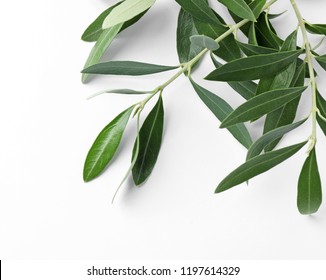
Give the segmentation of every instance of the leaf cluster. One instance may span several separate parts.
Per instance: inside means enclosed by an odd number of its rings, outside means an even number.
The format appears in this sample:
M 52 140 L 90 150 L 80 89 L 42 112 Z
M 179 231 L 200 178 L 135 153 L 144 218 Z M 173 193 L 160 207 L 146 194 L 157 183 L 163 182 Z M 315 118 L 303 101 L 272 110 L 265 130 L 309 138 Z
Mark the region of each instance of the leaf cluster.
M 86 82 L 90 74 L 135 76 L 155 74 L 165 71 L 177 71 L 168 81 L 152 90 L 110 89 L 100 93 L 136 94 L 146 95 L 145 99 L 133 105 L 121 113 L 102 130 L 89 151 L 84 165 L 84 179 L 87 183 L 99 176 L 107 167 L 118 149 L 129 119 L 133 116 L 137 116 L 137 133 L 131 156 L 131 164 L 125 179 L 131 171 L 135 185 L 143 184 L 151 174 L 158 159 L 163 136 L 164 118 L 163 91 L 177 78 L 185 74 L 198 97 L 220 122 L 220 128 L 226 128 L 247 151 L 245 162 L 233 171 L 218 184 L 215 192 L 220 193 L 250 180 L 256 176 L 267 171 L 293 156 L 309 142 L 308 155 L 299 174 L 297 204 L 300 214 L 314 214 L 319 208 L 322 201 L 322 190 L 316 155 L 317 123 L 326 135 L 326 101 L 317 89 L 318 68 L 314 69 L 314 60 L 326 71 L 326 55 L 319 55 L 308 40 L 308 33 L 319 36 L 326 36 L 326 25 L 309 23 L 303 19 L 294 0 L 290 2 L 298 19 L 298 28 L 282 39 L 273 26 L 272 21 L 283 14 L 270 14 L 269 9 L 278 0 L 217 0 L 226 7 L 234 22 L 227 24 L 219 12 L 211 7 L 207 0 L 175 0 L 180 6 L 176 36 L 179 65 L 169 66 L 133 61 L 111 61 L 101 62 L 101 57 L 119 33 L 133 25 L 145 15 L 156 0 L 124 0 L 108 8 L 87 28 L 82 37 L 84 41 L 95 43 L 82 72 L 82 80 Z M 192 75 L 198 63 L 205 54 L 209 54 L 212 61 L 212 68 L 203 79 L 215 82 L 226 82 L 230 87 L 230 91 L 239 95 L 245 100 L 239 107 L 233 108 L 217 94 L 206 89 L 193 79 Z M 284 136 L 304 124 L 308 119 L 312 119 L 312 133 L 306 141 L 280 148 L 278 146 Z M 302 117 L 296 116 L 302 95 L 311 93 L 312 107 L 309 116 Z M 263 134 L 257 139 L 253 141 L 248 126 L 263 117 Z M 157 98 L 156 103 L 142 123 L 141 114 L 144 108 L 152 98 Z M 298 36 L 301 32 L 304 43 L 302 47 L 298 46 Z M 238 35 L 241 31 L 245 40 L 240 41 Z

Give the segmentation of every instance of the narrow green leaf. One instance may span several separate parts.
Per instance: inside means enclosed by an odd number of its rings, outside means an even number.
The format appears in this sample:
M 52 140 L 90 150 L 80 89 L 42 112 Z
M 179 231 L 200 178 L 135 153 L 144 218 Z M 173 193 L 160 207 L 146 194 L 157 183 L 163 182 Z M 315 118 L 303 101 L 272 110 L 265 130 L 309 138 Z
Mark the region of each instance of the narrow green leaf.
M 294 60 L 291 64 L 282 71 L 281 71 L 271 78 L 265 79 L 260 80 L 256 93 L 257 95 L 263 92 L 265 92 L 269 90 L 289 87 L 293 78 L 296 68 L 296 60 Z M 297 31 L 294 31 L 294 32 L 290 34 L 284 42 L 281 51 L 295 51 L 296 49 Z
M 194 35 L 198 35 L 198 32 L 195 26 L 194 20 L 192 16 L 192 15 L 185 11 L 181 8 L 179 14 L 178 18 L 177 35 L 177 50 L 179 58 L 180 63 L 185 63 L 189 61 L 195 57 L 196 55 L 200 53 L 202 49 L 200 47 L 196 46 L 192 46 L 190 41 L 190 37 Z
M 223 121 L 220 127 L 222 128 L 230 126 L 236 124 L 240 122 L 245 122 L 254 119 L 258 118 L 283 106 L 287 103 L 291 101 L 300 96 L 307 87 L 295 87 L 297 88 L 292 88 L 273 90 L 259 95 L 254 97 L 241 105 Z
M 261 137 L 252 145 L 248 151 L 246 159 L 247 161 L 254 157 L 258 156 L 264 149 L 267 145 L 278 139 L 287 133 L 293 130 L 303 124 L 307 119 L 305 119 L 298 122 L 281 127 L 275 129 L 265 134 Z
M 255 45 L 242 43 L 243 42 L 238 42 L 238 44 L 240 48 L 244 53 L 246 56 L 250 56 L 262 54 L 270 54 L 275 53 L 278 51 L 276 50 L 271 48 L 263 47 Z
M 100 133 L 96 139 L 88 153 L 84 166 L 83 178 L 85 182 L 90 181 L 100 175 L 112 159 L 118 148 L 126 126 L 130 116 L 134 108 L 134 105 L 120 114 L 105 127 Z
M 209 50 L 214 51 L 218 49 L 219 48 L 219 44 L 213 39 L 207 36 L 203 35 L 194 35 L 190 37 L 190 39 L 191 43 L 197 47 L 199 47 L 202 49 L 206 48 Z
M 296 60 L 292 63 L 282 71 L 281 71 L 274 76 L 270 78 L 266 79 L 261 79 L 258 85 L 257 91 L 256 93 L 257 95 L 263 92 L 265 92 L 269 90 L 289 87 L 295 72 L 296 68 Z M 284 42 L 281 51 L 295 51 L 296 49 L 297 31 L 295 31 L 289 35 Z
M 274 28 L 273 28 L 271 23 L 266 15 L 266 13 L 262 13 L 257 20 L 257 23 L 255 24 L 256 30 L 256 35 L 258 43 L 261 46 L 272 48 L 279 50 L 283 44 L 283 40 L 279 38 L 275 32 Z
M 292 123 L 295 118 L 296 113 L 301 96 L 298 97 L 298 98 L 290 102 L 283 107 L 268 114 L 265 121 L 264 126 L 264 134 L 276 128 Z M 270 83 L 269 90 L 284 88 L 292 86 L 294 87 L 303 86 L 304 82 L 304 72 L 302 72 L 304 66 L 297 68 L 297 62 L 300 60 L 296 60 L 280 73 L 275 76 Z M 297 49 L 297 32 L 296 30 L 287 37 L 282 46 L 281 51 L 288 51 Z M 275 141 L 266 147 L 265 151 L 271 150 L 277 145 L 281 138 L 280 138 Z M 298 84 L 293 83 L 295 75 L 296 76 Z
M 298 56 L 302 53 L 302 49 L 298 51 L 291 51 L 268 54 L 258 55 L 238 59 L 230 62 L 226 64 L 215 70 L 206 77 L 207 80 L 226 81 L 241 81 L 252 80 L 270 77 L 280 72 L 298 58 Z
M 244 0 L 217 0 L 224 5 L 231 11 L 238 16 L 244 19 L 247 19 L 251 21 L 256 21 L 256 18 L 253 12 Z
M 191 78 L 190 80 L 193 87 L 202 101 L 221 122 L 233 111 L 232 107 L 225 101 L 216 95 L 195 83 Z M 244 124 L 238 124 L 228 128 L 230 132 L 242 145 L 248 149 L 252 145 L 252 140 L 250 135 L 247 129 Z
M 111 12 L 114 8 L 120 4 L 122 3 L 120 2 L 118 2 L 107 9 L 98 16 L 88 27 L 84 32 L 82 36 L 82 40 L 89 42 L 92 42 L 97 41 L 103 31 L 102 26 L 104 20 Z
M 83 70 L 82 73 L 93 74 L 99 74 L 122 75 L 130 75 L 134 76 L 141 75 L 145 75 L 157 73 L 172 70 L 177 68 L 180 66 L 169 66 L 157 65 L 139 62 L 129 61 L 110 61 L 93 65 Z
M 103 22 L 113 9 L 122 2 L 119 2 L 114 5 L 110 7 L 100 14 L 88 27 L 85 31 L 82 36 L 82 40 L 88 42 L 93 42 L 97 41 L 104 30 L 102 28 Z M 146 11 L 140 14 L 128 21 L 124 23 L 119 33 L 126 29 L 130 26 L 137 22 L 147 11 L 146 9 Z
M 285 126 L 283 125 L 291 124 L 295 119 L 301 96 L 288 103 L 283 107 L 274 111 L 268 115 L 268 121 L 266 118 L 264 128 L 264 134 L 278 127 Z M 305 81 L 305 68 L 303 62 L 302 65 L 298 67 L 291 83 L 289 87 L 299 87 L 304 85 Z M 265 151 L 269 151 L 275 148 L 281 139 L 281 138 L 276 140 L 265 148 Z
M 132 170 L 133 179 L 136 185 L 142 184 L 150 175 L 156 163 L 159 153 L 161 145 L 162 139 L 163 130 L 164 122 L 164 113 L 163 102 L 161 96 L 154 107 L 145 120 L 139 133 L 139 150 L 136 162 Z
M 125 94 L 131 95 L 144 94 L 148 94 L 151 92 L 149 91 L 138 91 L 130 89 L 111 89 L 113 90 L 107 90 L 102 92 L 104 93 L 108 93 Z
M 214 193 L 219 193 L 229 189 L 235 186 L 247 181 L 256 176 L 267 171 L 281 163 L 292 156 L 302 148 L 307 142 L 303 142 L 298 144 L 263 154 L 253 158 L 249 160 L 236 169 L 232 172 L 220 183 Z
M 316 60 L 325 71 L 326 71 L 326 55 L 322 55 L 324 56 L 319 56 L 315 58 Z
M 310 24 L 306 23 L 305 26 L 308 31 L 312 33 L 322 35 L 326 35 L 326 24 Z
M 282 12 L 277 14 L 270 14 L 269 12 L 268 17 L 271 21 L 272 20 L 275 19 L 281 16 L 287 12 L 286 10 Z
M 258 44 L 258 43 L 256 35 L 255 24 L 256 23 L 252 22 L 249 29 L 248 40 L 248 42 L 249 44 L 257 46 Z
M 103 29 L 107 29 L 119 24 L 124 23 L 127 21 L 132 19 L 150 8 L 155 2 L 155 0 L 125 0 L 120 4 L 113 9 L 107 16 L 103 22 L 102 27 Z
M 319 110 L 321 115 L 325 118 L 326 118 L 326 101 L 317 90 L 317 106 Z M 319 116 L 317 114 L 317 120 L 320 127 L 326 136 L 326 121 Z
M 249 5 L 249 6 L 253 13 L 256 19 L 259 17 L 267 1 L 265 0 L 256 0 L 252 1 Z
M 121 29 L 123 24 L 120 24 L 113 27 L 103 31 L 96 43 L 94 47 L 93 47 L 85 64 L 84 68 L 87 68 L 92 65 L 99 63 L 100 60 L 106 50 L 111 44 L 114 39 Z M 84 84 L 87 80 L 89 74 L 83 74 L 82 77 L 82 81 Z
M 241 82 L 228 82 L 229 86 L 232 88 L 243 97 L 243 98 L 247 100 L 255 96 L 255 95 L 257 88 L 257 84 L 251 81 L 245 81 Z M 221 66 L 222 64 L 218 62 L 212 54 L 211 53 L 211 58 L 214 64 L 217 68 Z
M 304 215 L 309 215 L 317 212 L 322 202 L 322 190 L 320 176 L 316 156 L 315 147 L 310 153 L 304 164 L 301 172 L 299 178 L 298 185 L 298 189 L 297 204 L 299 212 Z
M 294 30 L 285 40 L 281 48 L 281 52 L 282 51 L 296 50 L 298 48 L 297 45 L 297 37 L 298 31 L 296 30 Z
M 263 79 L 259 82 L 256 94 L 261 94 L 259 93 L 265 92 L 269 90 L 289 87 L 290 84 L 294 75 L 296 68 L 296 60 L 292 63 L 282 71 L 278 73 L 273 77 L 267 79 Z M 297 31 L 294 31 L 287 37 L 282 46 L 281 51 L 295 51 L 296 49 Z
M 90 99 L 100 95 L 109 93 L 120 94 L 134 95 L 143 94 L 149 94 L 152 92 L 150 91 L 138 91 L 130 89 L 112 89 L 108 90 L 104 90 L 96 93 L 90 96 L 88 99 Z
M 219 20 L 217 18 L 214 13 L 209 6 L 207 0 L 176 0 L 176 1 L 183 9 L 189 13 L 195 18 L 204 22 L 210 23 L 213 24 L 220 24 Z

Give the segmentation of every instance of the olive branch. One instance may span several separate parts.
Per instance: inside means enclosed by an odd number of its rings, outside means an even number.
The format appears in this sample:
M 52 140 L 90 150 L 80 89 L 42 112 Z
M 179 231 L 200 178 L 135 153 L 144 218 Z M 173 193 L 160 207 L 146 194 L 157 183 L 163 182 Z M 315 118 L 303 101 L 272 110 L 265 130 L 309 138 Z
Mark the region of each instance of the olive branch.
M 177 50 L 179 58 L 179 65 L 169 66 L 131 61 L 113 61 L 101 62 L 101 58 L 112 42 L 123 30 L 133 25 L 145 15 L 156 0 L 126 0 L 117 3 L 106 10 L 87 28 L 82 37 L 84 41 L 95 43 L 82 72 L 82 81 L 86 82 L 90 74 L 140 76 L 175 70 L 175 74 L 164 83 L 151 90 L 111 89 L 96 93 L 92 97 L 107 93 L 148 95 L 121 113 L 101 131 L 88 153 L 84 167 L 84 180 L 88 182 L 101 175 L 116 153 L 128 122 L 131 117 L 137 116 L 137 133 L 130 166 L 113 198 L 131 173 L 135 185 L 141 185 L 146 181 L 152 172 L 157 161 L 162 141 L 164 122 L 163 94 L 168 86 L 181 76 L 186 76 L 200 99 L 221 123 L 220 128 L 227 128 L 237 141 L 247 149 L 246 161 L 233 171 L 218 184 L 215 192 L 219 193 L 245 182 L 287 160 L 309 143 L 306 159 L 299 175 L 297 205 L 301 214 L 314 214 L 319 208 L 322 201 L 322 190 L 316 155 L 317 133 L 317 123 L 326 136 L 326 101 L 318 91 L 317 80 L 318 69 L 314 69 L 314 60 L 326 71 L 326 55 L 319 55 L 316 51 L 324 41 L 314 47 L 310 43 L 308 33 L 326 37 L 326 24 L 310 24 L 303 17 L 295 0 L 289 0 L 289 4 L 292 8 L 298 20 L 298 27 L 284 39 L 280 38 L 271 21 L 283 14 L 270 14 L 271 7 L 278 0 L 217 0 L 227 8 L 235 23 L 228 25 L 217 11 L 211 8 L 207 0 L 175 0 L 180 6 L 177 31 Z M 246 100 L 235 110 L 223 99 L 198 84 L 191 76 L 200 61 L 208 52 L 216 68 L 204 78 L 208 80 L 225 82 Z M 310 117 L 312 121 L 312 132 L 306 141 L 282 148 L 275 149 L 283 137 L 306 122 Z M 308 88 L 311 92 L 312 102 L 310 114 L 301 120 L 295 121 L 301 97 Z M 253 122 L 265 116 L 263 135 L 254 142 L 244 123 Z M 156 103 L 141 125 L 141 114 L 152 98 L 157 98 Z M 298 48 L 298 35 L 300 29 L 304 45 Z M 238 32 L 242 32 L 247 39 L 244 43 L 238 39 Z

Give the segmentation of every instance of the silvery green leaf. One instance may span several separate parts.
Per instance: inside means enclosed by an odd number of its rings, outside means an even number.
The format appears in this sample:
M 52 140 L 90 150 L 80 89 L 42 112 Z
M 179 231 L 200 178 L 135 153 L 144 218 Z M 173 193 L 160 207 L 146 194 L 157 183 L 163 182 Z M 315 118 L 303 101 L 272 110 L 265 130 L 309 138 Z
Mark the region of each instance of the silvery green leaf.
M 83 70 L 82 73 L 93 74 L 117 75 L 130 75 L 132 76 L 145 75 L 157 73 L 172 70 L 177 68 L 180 66 L 169 66 L 150 64 L 141 62 L 127 61 L 110 61 L 93 65 Z
M 214 50 L 214 54 L 226 61 L 231 61 L 241 57 L 241 52 L 239 47 L 235 39 L 233 34 L 231 34 L 228 36 L 223 40 L 219 42 L 219 47 L 215 52 Z M 196 19 L 194 21 L 197 30 L 199 34 L 205 35 L 215 40 L 217 38 L 223 34 L 227 31 L 228 31 L 228 28 L 222 24 L 212 24 L 200 21 Z
M 202 51 L 201 47 L 196 46 L 192 46 L 190 41 L 190 37 L 194 35 L 198 35 L 198 32 L 195 26 L 194 19 L 191 14 L 190 14 L 181 8 L 179 14 L 178 18 L 177 35 L 177 50 L 180 63 L 185 63 L 189 61 Z
M 97 41 L 95 45 L 92 49 L 86 62 L 84 66 L 84 68 L 88 68 L 92 65 L 99 63 L 100 60 L 107 48 L 109 47 L 116 36 L 120 31 L 123 25 L 122 23 L 103 31 Z M 83 74 L 82 77 L 82 81 L 84 84 L 87 80 L 89 74 Z
M 150 8 L 155 2 L 155 0 L 125 0 L 120 4 L 113 9 L 107 16 L 103 22 L 102 27 L 103 29 L 107 29 L 119 24 L 127 22 L 127 21 L 132 19 Z
M 203 35 L 194 35 L 190 37 L 190 39 L 191 43 L 197 47 L 201 47 L 199 48 L 203 49 L 207 48 L 209 50 L 214 51 L 218 49 L 219 48 L 219 44 L 213 39 L 207 36 Z
M 110 7 L 100 14 L 88 27 L 84 32 L 82 36 L 82 40 L 88 42 L 93 42 L 97 41 L 104 30 L 102 29 L 103 22 L 113 9 L 122 2 L 119 2 L 114 5 Z M 148 10 L 144 11 L 144 12 L 129 20 L 124 23 L 119 32 L 119 33 L 126 29 L 130 26 L 137 22 L 147 11 Z

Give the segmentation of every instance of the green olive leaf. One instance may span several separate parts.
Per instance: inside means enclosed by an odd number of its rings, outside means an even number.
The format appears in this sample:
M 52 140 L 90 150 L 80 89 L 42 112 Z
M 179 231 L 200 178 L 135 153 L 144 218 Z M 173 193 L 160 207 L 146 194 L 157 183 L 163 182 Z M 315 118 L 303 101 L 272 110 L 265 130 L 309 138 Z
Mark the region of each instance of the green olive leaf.
M 193 87 L 197 93 L 199 97 L 217 118 L 219 120 L 222 122 L 233 110 L 231 106 L 225 101 L 221 98 L 209 91 L 195 83 L 191 78 L 190 80 Z M 238 124 L 227 128 L 230 132 L 242 145 L 248 149 L 252 145 L 252 140 L 250 135 L 247 129 L 244 124 Z
M 216 189 L 214 193 L 219 193 L 229 189 L 235 186 L 247 181 L 256 176 L 267 171 L 281 163 L 292 156 L 302 148 L 307 142 L 303 142 L 301 143 L 284 148 L 266 153 L 255 157 L 249 160 L 240 166 L 232 172 L 224 179 L 221 182 Z
M 94 42 L 98 40 L 103 31 L 102 26 L 105 19 L 115 7 L 122 3 L 123 2 L 119 2 L 114 5 L 110 7 L 100 14 L 88 27 L 84 32 L 81 39 L 84 41 L 89 42 Z M 137 22 L 147 11 L 146 9 L 146 11 L 138 15 L 130 20 L 125 22 L 122 27 L 119 33 L 126 29 L 130 26 Z
M 276 50 L 271 48 L 263 47 L 251 44 L 241 43 L 243 42 L 238 42 L 238 44 L 240 48 L 246 56 L 252 56 L 262 54 L 270 54 L 275 53 L 278 51 Z
M 326 101 L 317 90 L 317 106 L 323 118 L 326 118 Z M 326 136 L 326 121 L 323 119 L 318 115 L 317 116 L 317 120 L 320 127 Z
M 326 55 L 321 56 L 315 57 L 316 60 L 322 68 L 326 71 Z
M 267 1 L 268 0 L 255 0 L 253 1 L 249 4 L 249 6 L 253 13 L 255 17 L 256 20 L 260 15 Z
M 88 182 L 94 179 L 101 174 L 106 167 L 112 159 L 116 152 L 118 148 L 126 126 L 134 107 L 134 105 L 121 113 L 104 128 L 100 133 L 96 139 L 88 153 L 84 166 L 83 177 L 85 182 Z
M 303 86 L 304 82 L 304 66 L 297 68 L 298 59 L 291 64 L 284 70 L 269 81 L 266 82 L 270 84 L 269 86 L 269 90 L 282 88 L 289 87 L 296 87 Z M 285 105 L 285 106 L 267 115 L 264 125 L 264 134 L 278 127 L 280 127 L 292 123 L 295 118 L 301 95 L 298 98 Z M 285 51 L 296 50 L 297 46 L 297 32 L 296 30 L 287 37 L 282 46 L 281 51 Z M 272 143 L 267 147 L 266 146 L 266 151 L 274 148 L 278 143 L 281 139 L 281 138 L 276 141 Z
M 298 51 L 290 51 L 274 53 L 270 54 L 256 55 L 249 57 L 241 58 L 230 62 L 218 68 L 208 75 L 205 79 L 209 80 L 222 81 L 241 81 L 252 80 L 270 77 L 280 72 L 298 58 L 298 56 L 302 53 L 302 49 Z
M 273 27 L 273 26 L 269 20 L 265 13 L 262 13 L 257 20 L 257 23 L 255 24 L 256 30 L 256 36 L 258 44 L 261 46 L 272 48 L 279 50 L 283 44 L 283 40 L 277 36 Z
M 152 172 L 156 163 L 159 153 L 161 145 L 163 133 L 164 119 L 164 114 L 163 101 L 161 95 L 156 104 L 145 120 L 139 132 L 139 144 L 138 155 L 132 170 L 133 179 L 136 185 L 139 185 L 146 181 Z M 137 143 L 135 143 L 134 151 L 135 151 Z
M 155 0 L 125 0 L 113 9 L 107 16 L 104 20 L 102 26 L 103 29 L 107 29 L 119 24 L 124 23 L 134 18 L 149 9 L 155 2 Z
M 181 7 L 195 18 L 202 21 L 206 23 L 206 22 L 212 24 L 220 24 L 220 22 L 217 18 L 214 13 L 209 6 L 207 0 L 176 0 L 176 1 Z
M 235 90 L 238 93 L 245 99 L 247 100 L 255 96 L 255 94 L 257 90 L 257 84 L 252 81 L 244 81 L 240 82 L 228 82 L 229 86 Z M 222 64 L 217 61 L 215 57 L 211 54 L 211 58 L 216 68 L 220 67 Z
M 278 139 L 287 133 L 295 129 L 303 124 L 307 119 L 308 118 L 305 119 L 292 124 L 286 125 L 282 127 L 277 128 L 265 134 L 258 139 L 248 150 L 246 159 L 247 161 L 254 157 L 258 156 L 263 151 L 265 147 L 274 141 Z
M 195 45 L 195 46 L 200 48 L 203 49 L 207 48 L 209 50 L 214 51 L 218 49 L 219 48 L 219 44 L 213 39 L 207 36 L 203 35 L 194 35 L 190 37 L 191 44 Z
M 110 61 L 93 65 L 83 70 L 82 73 L 93 74 L 117 75 L 129 75 L 133 76 L 144 75 L 152 74 L 167 71 L 176 69 L 180 66 L 167 66 L 151 64 L 141 62 L 127 61 Z
M 151 91 L 140 91 L 129 89 L 107 89 L 109 90 L 104 90 L 96 93 L 92 95 L 87 99 L 90 99 L 96 97 L 100 95 L 113 93 L 114 94 L 119 94 L 134 95 L 149 94 L 153 92 Z
M 322 35 L 326 35 L 326 24 L 312 24 L 306 23 L 305 26 L 306 28 L 310 33 Z
M 256 35 L 255 24 L 256 23 L 252 22 L 249 29 L 248 38 L 248 44 L 249 44 L 253 45 L 258 46 L 258 43 Z
M 279 127 L 289 124 L 293 122 L 296 116 L 297 111 L 301 96 L 288 103 L 283 107 L 269 114 L 268 119 L 265 120 L 264 129 L 265 133 Z M 303 64 L 298 67 L 291 83 L 290 87 L 299 87 L 304 85 L 305 77 L 305 68 Z M 264 151 L 269 151 L 275 148 L 281 139 L 281 138 L 275 141 L 266 147 Z
M 276 14 L 274 14 L 268 13 L 268 18 L 271 20 L 275 19 L 281 16 L 287 12 L 286 10 L 280 13 Z
M 231 11 L 238 16 L 244 19 L 247 19 L 251 21 L 256 21 L 256 17 L 253 12 L 244 0 L 217 0 L 224 5 Z
M 236 124 L 240 122 L 245 122 L 254 119 L 258 118 L 283 106 L 287 103 L 297 98 L 305 91 L 307 87 L 297 87 L 293 88 L 289 88 L 273 90 L 259 95 L 252 98 L 240 106 L 231 113 L 222 123 L 220 127 L 223 128 Z
M 263 79 L 259 81 L 257 92 L 256 94 L 259 94 L 268 90 L 287 87 L 289 86 L 295 73 L 297 60 L 292 61 L 294 62 L 292 63 L 279 73 L 278 73 L 274 76 L 267 79 Z M 287 37 L 282 46 L 281 51 L 295 51 L 296 49 L 297 31 L 294 31 L 291 35 Z
M 272 77 L 267 79 L 261 79 L 258 85 L 257 91 L 256 93 L 257 95 L 263 92 L 265 92 L 269 90 L 274 89 L 289 87 L 294 75 L 296 69 L 296 65 L 297 61 L 296 60 L 287 67 L 284 70 Z M 293 31 L 287 38 L 284 42 L 281 51 L 295 51 L 296 49 L 297 31 Z
M 192 45 L 190 41 L 190 37 L 194 35 L 198 35 L 198 32 L 195 26 L 193 16 L 181 8 L 179 14 L 178 18 L 177 35 L 177 50 L 180 63 L 185 63 L 189 61 L 195 57 L 196 55 L 200 53 L 202 49 L 198 46 L 196 46 Z
M 94 42 L 98 40 L 103 31 L 102 26 L 104 20 L 111 12 L 115 7 L 122 3 L 123 2 L 118 2 L 107 9 L 100 14 L 87 28 L 84 32 L 81 39 L 87 42 Z
M 99 63 L 100 60 L 107 48 L 109 47 L 116 36 L 120 31 L 123 25 L 122 23 L 103 31 L 92 49 L 86 62 L 84 66 L 84 69 L 89 67 L 92 65 Z M 82 77 L 82 81 L 84 84 L 87 80 L 89 75 L 87 74 L 83 74 Z
M 303 166 L 299 177 L 298 186 L 297 204 L 299 212 L 304 215 L 309 215 L 317 212 L 322 202 L 322 191 L 321 182 L 316 156 L 315 147 L 310 153 Z

